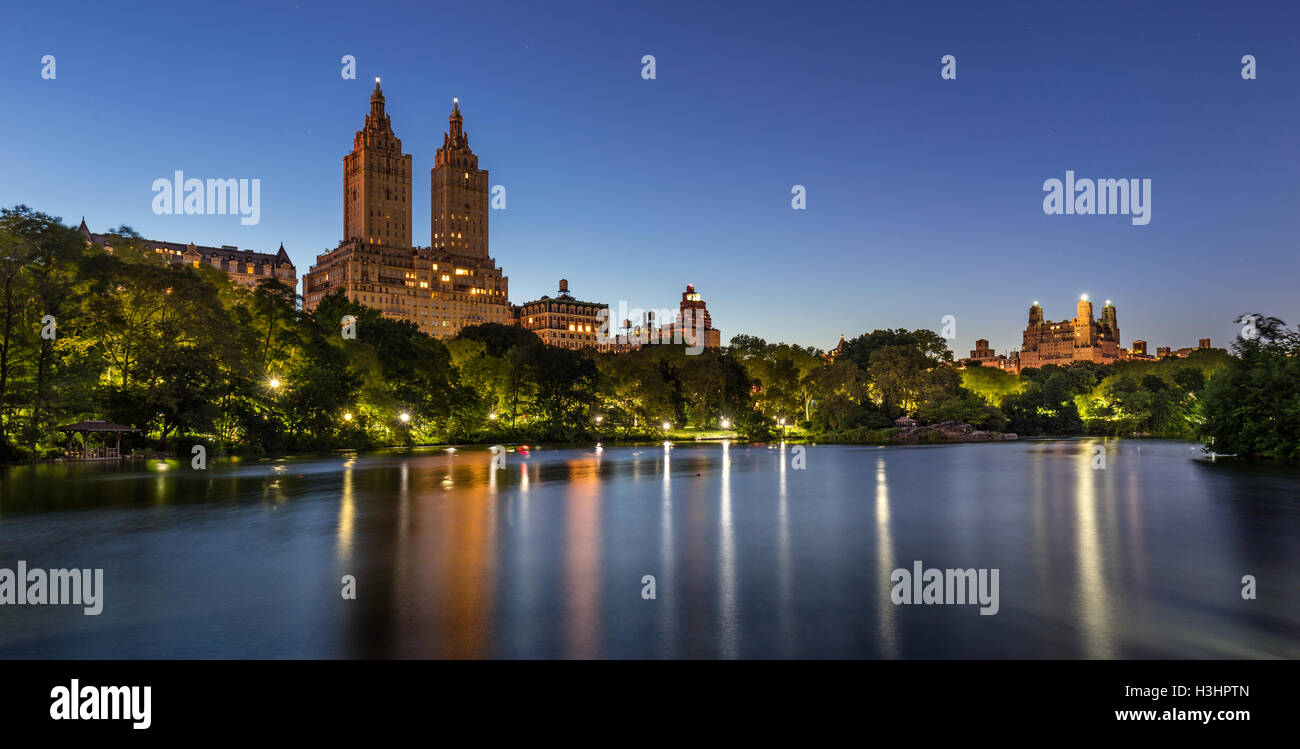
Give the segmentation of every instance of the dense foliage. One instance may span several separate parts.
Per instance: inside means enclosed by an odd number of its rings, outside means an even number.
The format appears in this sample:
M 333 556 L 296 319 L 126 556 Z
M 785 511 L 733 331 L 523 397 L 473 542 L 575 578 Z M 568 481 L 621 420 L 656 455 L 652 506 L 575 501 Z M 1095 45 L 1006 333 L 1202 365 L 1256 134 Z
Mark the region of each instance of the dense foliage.
M 113 252 L 86 244 L 81 234 L 54 218 L 19 205 L 0 214 L 0 460 L 56 456 L 64 441 L 56 426 L 87 418 L 101 418 L 138 427 L 126 446 L 184 454 L 198 441 L 221 450 L 258 453 L 422 443 L 641 439 L 712 431 L 761 440 L 780 434 L 825 440 L 866 441 L 888 439 L 894 419 L 907 413 L 926 423 L 954 420 L 987 430 L 1033 435 L 1099 434 L 1204 437 L 1219 451 L 1296 460 L 1300 442 L 1299 338 L 1273 319 L 1263 320 L 1258 339 L 1238 341 L 1236 355 L 1204 350 L 1184 359 L 1045 367 L 1013 376 L 994 369 L 956 366 L 946 341 L 930 330 L 877 330 L 847 341 L 838 355 L 739 334 L 724 348 L 687 356 L 684 346 L 652 345 L 624 354 L 547 347 L 529 330 L 494 324 L 470 327 L 444 342 L 334 293 L 310 313 L 300 310 L 294 290 L 267 278 L 252 291 L 238 286 L 217 269 L 163 263 L 145 241 L 125 226 L 110 233 Z M 356 316 L 355 339 L 341 335 L 341 320 Z

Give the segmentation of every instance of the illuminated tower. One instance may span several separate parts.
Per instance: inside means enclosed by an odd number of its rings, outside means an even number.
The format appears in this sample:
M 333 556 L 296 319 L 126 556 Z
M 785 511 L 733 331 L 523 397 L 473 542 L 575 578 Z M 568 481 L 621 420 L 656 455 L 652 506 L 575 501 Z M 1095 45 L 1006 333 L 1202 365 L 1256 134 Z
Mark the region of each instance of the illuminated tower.
M 1116 309 L 1108 299 L 1102 311 L 1101 323 L 1101 335 L 1108 340 L 1112 340 L 1118 344 L 1120 340 L 1120 333 L 1118 327 Z
M 712 329 L 711 317 L 707 309 L 706 304 L 702 299 L 700 294 L 696 292 L 693 285 L 688 284 L 679 305 L 680 320 L 692 320 L 691 325 L 700 327 L 702 329 Z M 698 323 L 703 319 L 703 324 Z
M 391 246 L 411 247 L 411 206 L 412 156 L 401 152 L 401 142 L 393 132 L 389 117 L 385 112 L 385 100 L 377 77 L 363 129 L 355 133 L 353 151 L 344 157 L 344 239 Z
M 1074 347 L 1085 347 L 1092 346 L 1095 342 L 1095 329 L 1092 304 L 1087 295 L 1083 294 L 1077 306 L 1077 313 L 1073 323 L 1075 337 L 1074 342 Z
M 470 149 L 457 99 L 454 98 L 453 109 L 449 117 L 449 131 L 444 136 L 443 146 L 436 151 L 434 167 L 431 171 L 431 247 L 444 249 L 452 255 L 480 259 L 488 259 L 488 222 L 489 194 L 488 171 L 479 169 L 477 157 Z

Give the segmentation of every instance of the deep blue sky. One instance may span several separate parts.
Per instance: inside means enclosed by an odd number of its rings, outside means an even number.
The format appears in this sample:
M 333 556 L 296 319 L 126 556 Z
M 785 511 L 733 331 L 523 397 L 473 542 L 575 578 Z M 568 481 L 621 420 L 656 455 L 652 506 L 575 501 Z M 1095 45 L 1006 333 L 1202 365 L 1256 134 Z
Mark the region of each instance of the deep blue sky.
M 940 327 L 943 315 L 956 315 L 959 355 L 986 336 L 999 351 L 1018 346 L 1029 303 L 1040 300 L 1050 320 L 1071 318 L 1080 292 L 1117 305 L 1123 340 L 1181 347 L 1205 335 L 1226 346 L 1237 314 L 1256 310 L 1300 323 L 1300 144 L 1300 14 L 1295 3 L 992 3 L 588 2 L 224 2 L 104 3 L 9 3 L 0 30 L 0 205 L 27 204 L 75 224 L 83 214 L 96 232 L 124 223 L 155 239 L 273 250 L 283 241 L 301 273 L 341 236 L 341 162 L 365 116 L 374 76 L 381 75 L 394 128 L 414 160 L 414 238 L 429 244 L 428 175 L 453 96 L 460 97 L 472 148 L 508 195 L 508 208 L 491 214 L 491 251 L 508 275 L 515 304 L 551 292 L 562 275 L 581 299 L 674 309 L 684 283 L 696 283 L 725 339 L 739 332 L 825 348 L 847 335 L 884 327 Z M 153 216 L 151 182 L 178 169 L 193 177 L 259 177 L 262 181 L 261 224 L 244 228 L 234 216 Z M 1137 228 L 1123 216 L 1045 216 L 1042 183 L 1068 169 L 1082 176 L 1153 179 L 1153 221 Z M 940 57 L 957 56 L 957 81 L 940 80 Z M 1241 79 L 1241 55 L 1257 56 L 1258 80 Z M 808 210 L 789 207 L 794 183 L 808 188 Z M 657 80 L 641 79 L 643 54 L 657 56 Z M 357 57 L 357 79 L 342 80 L 340 57 Z M 44 54 L 57 56 L 57 79 L 40 78 Z

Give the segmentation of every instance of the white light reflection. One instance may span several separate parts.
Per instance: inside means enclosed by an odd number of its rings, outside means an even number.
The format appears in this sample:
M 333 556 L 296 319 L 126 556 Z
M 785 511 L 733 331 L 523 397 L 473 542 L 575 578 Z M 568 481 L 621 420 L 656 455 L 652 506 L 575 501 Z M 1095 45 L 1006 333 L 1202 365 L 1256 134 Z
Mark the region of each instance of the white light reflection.
M 1075 523 L 1077 536 L 1076 561 L 1079 578 L 1077 595 L 1078 617 L 1082 624 L 1086 657 L 1093 659 L 1111 659 L 1115 657 L 1113 635 L 1110 622 L 1109 602 L 1102 570 L 1100 539 L 1096 515 L 1096 488 L 1094 482 L 1097 471 L 1092 468 L 1092 446 L 1095 442 L 1082 443 L 1082 454 L 1076 465 Z
M 877 535 L 878 565 L 878 601 L 877 606 L 879 631 L 878 636 L 882 657 L 896 659 L 899 655 L 898 637 L 895 626 L 895 606 L 890 598 L 891 576 L 895 564 L 890 525 L 890 510 L 885 458 L 881 453 L 877 458 L 876 475 L 876 500 L 875 504 Z
M 734 531 L 732 521 L 730 482 L 731 461 L 729 451 L 730 445 L 728 441 L 723 441 L 720 516 L 719 575 L 720 608 L 719 625 L 721 657 L 733 659 L 739 657 L 739 631 L 737 619 L 737 594 L 734 540 Z

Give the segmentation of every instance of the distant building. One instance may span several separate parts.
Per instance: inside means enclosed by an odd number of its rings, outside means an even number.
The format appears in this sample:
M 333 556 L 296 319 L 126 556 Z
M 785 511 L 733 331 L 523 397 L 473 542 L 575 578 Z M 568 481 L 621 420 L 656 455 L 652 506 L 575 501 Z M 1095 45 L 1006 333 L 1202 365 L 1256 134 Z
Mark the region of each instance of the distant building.
M 1225 352 L 1225 349 L 1212 349 L 1210 338 L 1202 338 L 1198 340 L 1198 346 L 1194 348 L 1190 347 L 1181 348 L 1176 350 L 1171 350 L 1167 347 L 1161 348 L 1165 353 L 1161 356 L 1171 356 L 1179 358 L 1185 358 L 1198 351 L 1204 351 L 1215 350 Z
M 304 309 L 312 312 L 326 295 L 340 289 L 348 299 L 378 310 L 387 317 L 409 321 L 436 338 L 450 338 L 467 326 L 488 323 L 508 324 L 511 320 L 507 278 L 488 253 L 489 188 L 487 171 L 479 169 L 477 157 L 469 148 L 457 100 L 454 104 L 442 147 L 437 150 L 431 176 L 432 246 L 412 247 L 412 163 L 395 134 L 385 110 L 386 102 L 377 80 L 362 130 L 355 134 L 353 151 L 344 157 L 344 241 L 335 249 L 318 256 L 304 279 L 303 300 Z
M 1030 308 L 1028 326 L 1024 331 L 1019 363 L 1020 369 L 1041 367 L 1050 364 L 1068 365 L 1073 362 L 1084 361 L 1106 364 L 1118 361 L 1121 355 L 1119 344 L 1120 336 L 1115 307 L 1108 302 L 1104 305 L 1100 320 L 1093 319 L 1093 306 L 1087 295 L 1083 295 L 1078 303 L 1076 318 L 1058 322 L 1047 321 L 1043 315 L 1043 310 L 1036 301 Z
M 525 303 L 515 308 L 516 321 L 521 327 L 536 333 L 544 344 L 571 349 L 594 348 L 600 350 L 608 350 L 610 342 L 601 340 L 602 324 L 608 326 L 608 305 L 600 303 L 581 301 L 570 295 L 567 279 L 560 279 L 557 298 L 544 296 L 537 300 Z
M 721 332 L 713 328 L 711 317 L 701 296 L 692 285 L 688 284 L 682 296 L 679 306 L 679 315 L 676 320 L 661 328 L 659 340 L 667 342 L 674 341 L 679 333 L 684 344 L 688 346 L 702 346 L 706 348 L 721 348 Z M 695 340 L 700 333 L 703 337 L 702 341 Z
M 989 346 L 987 339 L 977 339 L 976 348 L 970 351 L 970 356 L 958 363 L 968 366 L 980 366 L 994 368 L 1014 374 L 1019 372 L 1019 352 L 1011 352 L 1010 356 L 995 353 Z
M 832 362 L 841 355 L 842 355 L 846 346 L 845 336 L 841 335 L 838 344 L 832 349 L 825 352 L 821 357 L 828 362 Z
M 1155 361 L 1156 357 L 1148 353 L 1148 345 L 1146 341 L 1142 340 L 1135 340 L 1129 349 L 1120 349 L 1120 359 L 1126 361 Z
M 234 246 L 214 247 L 144 239 L 145 248 L 152 250 L 159 259 L 168 264 L 186 264 L 195 267 L 206 265 L 222 271 L 235 283 L 246 288 L 256 288 L 258 282 L 265 278 L 273 278 L 297 291 L 296 270 L 282 244 L 276 253 L 265 253 L 239 249 Z M 113 250 L 109 235 L 90 232 L 83 218 L 79 228 L 88 243 L 103 246 L 110 254 Z
M 904 416 L 894 420 L 894 426 L 901 429 L 906 429 L 915 427 L 919 425 L 919 422 L 915 419 Z

